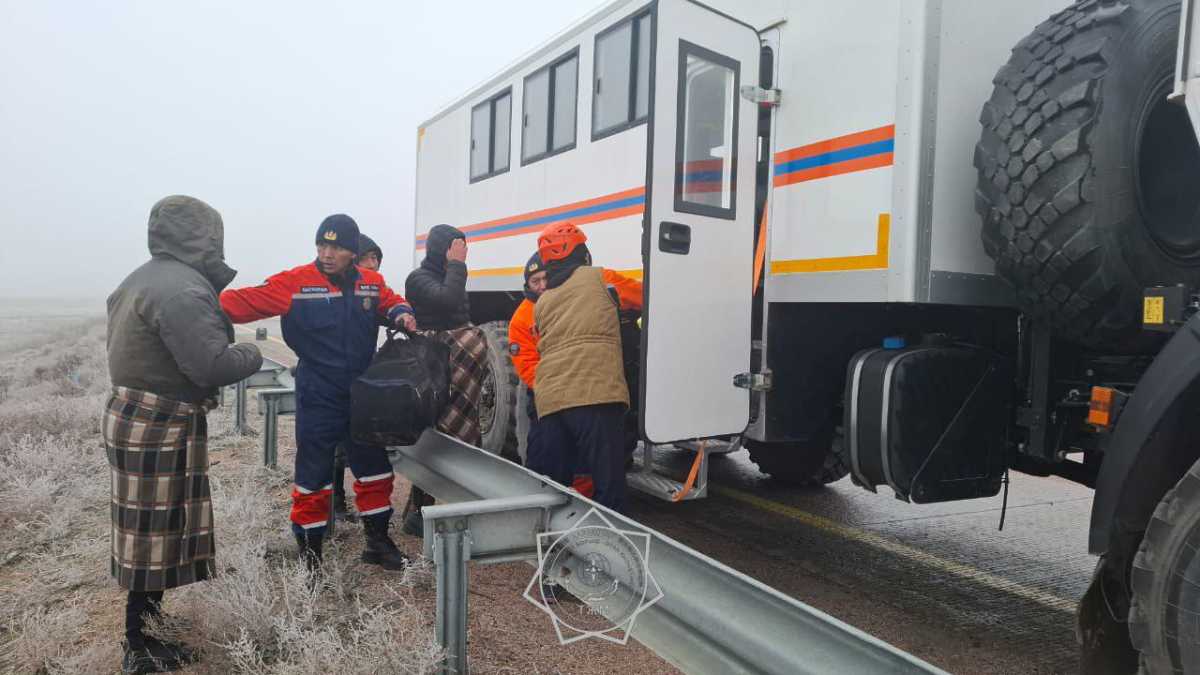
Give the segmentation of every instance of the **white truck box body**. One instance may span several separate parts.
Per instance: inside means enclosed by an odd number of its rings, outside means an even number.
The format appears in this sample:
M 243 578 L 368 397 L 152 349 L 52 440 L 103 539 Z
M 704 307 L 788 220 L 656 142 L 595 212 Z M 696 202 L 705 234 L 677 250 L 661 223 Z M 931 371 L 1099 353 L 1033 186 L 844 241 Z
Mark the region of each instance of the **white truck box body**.
M 973 208 L 975 173 L 972 161 L 980 108 L 990 92 L 992 78 L 1020 37 L 1064 4 L 1062 0 L 1014 0 L 1007 2 L 920 0 L 765 0 L 753 2 L 715 1 L 712 7 L 760 29 L 765 42 L 776 50 L 775 87 L 783 91 L 771 138 L 774 172 L 770 203 L 766 294 L 772 302 L 928 302 L 958 304 L 1003 304 L 1009 300 L 979 242 L 979 218 Z M 593 54 L 596 34 L 649 4 L 642 2 L 614 2 L 604 6 L 436 115 L 419 128 L 415 260 L 423 255 L 421 235 L 442 221 L 465 229 L 471 237 L 471 291 L 521 289 L 521 265 L 536 248 L 537 231 L 552 221 L 569 218 L 585 228 L 596 261 L 608 267 L 640 276 L 646 124 L 592 142 L 591 133 Z M 524 77 L 576 47 L 580 57 L 575 149 L 523 166 L 520 153 L 522 88 Z M 474 105 L 509 87 L 512 93 L 509 171 L 475 183 L 468 180 L 470 111 Z
M 771 370 L 766 326 L 776 303 L 890 303 L 1010 307 L 1013 298 L 982 249 L 979 216 L 974 212 L 974 147 L 979 135 L 979 112 L 1012 47 L 1065 0 L 838 0 L 715 1 L 711 6 L 690 0 L 620 1 L 607 4 L 472 91 L 421 126 L 418 132 L 415 261 L 424 256 L 423 235 L 436 223 L 451 223 L 469 235 L 470 292 L 521 291 L 522 269 L 545 225 L 568 220 L 585 229 L 596 264 L 646 280 L 641 382 L 642 437 L 657 443 L 744 432 L 757 441 L 767 438 L 760 413 L 750 427 L 751 366 L 752 308 L 758 180 L 755 164 L 770 158 L 765 197 L 767 237 L 760 369 Z M 525 116 L 540 113 L 523 107 L 527 77 L 534 95 L 540 73 L 576 58 L 574 141 L 557 152 L 523 161 Z M 649 102 L 628 107 L 632 123 L 599 134 L 593 131 L 594 106 L 612 106 L 614 88 L 597 95 L 596 45 L 635 24 L 653 38 L 645 48 L 648 84 L 630 74 L 629 99 Z M 768 56 L 781 101 L 771 116 L 769 141 L 759 139 L 757 93 L 761 61 Z M 498 150 L 481 172 L 473 138 L 486 139 Z M 511 103 L 491 106 L 491 117 L 472 112 L 507 92 Z M 626 68 L 637 71 L 641 52 L 635 46 Z M 672 251 L 675 236 L 689 239 L 686 247 Z

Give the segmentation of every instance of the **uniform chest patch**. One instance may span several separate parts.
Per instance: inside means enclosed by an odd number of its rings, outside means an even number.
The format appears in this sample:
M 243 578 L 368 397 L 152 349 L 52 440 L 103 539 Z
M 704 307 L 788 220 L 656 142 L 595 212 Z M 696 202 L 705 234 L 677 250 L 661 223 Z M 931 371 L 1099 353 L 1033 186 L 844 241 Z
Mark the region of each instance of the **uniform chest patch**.
M 372 305 L 370 297 L 364 297 L 362 303 L 364 310 L 370 310 Z
M 300 290 L 301 293 L 309 294 L 310 293 L 329 293 L 330 289 L 324 286 L 302 286 Z
M 377 284 L 358 284 L 358 290 L 363 291 L 379 291 L 381 287 Z
M 520 345 L 514 342 L 509 344 L 509 350 L 510 354 L 514 356 L 520 354 Z

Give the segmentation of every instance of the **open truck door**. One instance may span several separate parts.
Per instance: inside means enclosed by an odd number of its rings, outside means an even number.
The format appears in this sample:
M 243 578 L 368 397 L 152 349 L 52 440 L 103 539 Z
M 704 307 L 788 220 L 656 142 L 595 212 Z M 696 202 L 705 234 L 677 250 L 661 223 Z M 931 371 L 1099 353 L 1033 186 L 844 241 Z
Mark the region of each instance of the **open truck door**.
M 658 0 L 656 12 L 643 255 L 645 271 L 645 316 L 642 348 L 641 419 L 643 437 L 657 444 L 742 432 L 749 419 L 749 390 L 734 385 L 735 377 L 750 371 L 757 105 L 739 93 L 742 86 L 758 84 L 760 41 L 755 28 L 691 0 Z

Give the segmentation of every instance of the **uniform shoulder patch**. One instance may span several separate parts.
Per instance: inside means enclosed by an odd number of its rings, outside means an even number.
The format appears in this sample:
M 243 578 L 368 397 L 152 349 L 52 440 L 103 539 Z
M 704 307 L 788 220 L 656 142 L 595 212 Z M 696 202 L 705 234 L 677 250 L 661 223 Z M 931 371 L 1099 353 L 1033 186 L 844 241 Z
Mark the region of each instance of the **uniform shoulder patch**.
M 511 355 L 518 355 L 520 352 L 520 344 L 513 342 L 509 346 L 509 351 Z

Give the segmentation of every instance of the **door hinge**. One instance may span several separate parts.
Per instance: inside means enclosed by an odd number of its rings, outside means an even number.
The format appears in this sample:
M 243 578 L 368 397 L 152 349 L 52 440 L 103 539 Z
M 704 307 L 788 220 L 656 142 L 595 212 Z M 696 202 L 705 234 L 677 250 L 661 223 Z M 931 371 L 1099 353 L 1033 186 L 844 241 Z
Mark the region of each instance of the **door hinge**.
M 740 95 L 749 101 L 765 107 L 778 107 L 781 102 L 781 97 L 782 93 L 780 89 L 767 89 L 754 85 L 744 85 L 740 87 Z
M 734 376 L 733 381 L 733 385 L 738 388 L 744 388 L 753 391 L 769 391 L 772 387 L 773 376 L 771 371 L 767 370 L 759 373 L 741 373 Z

